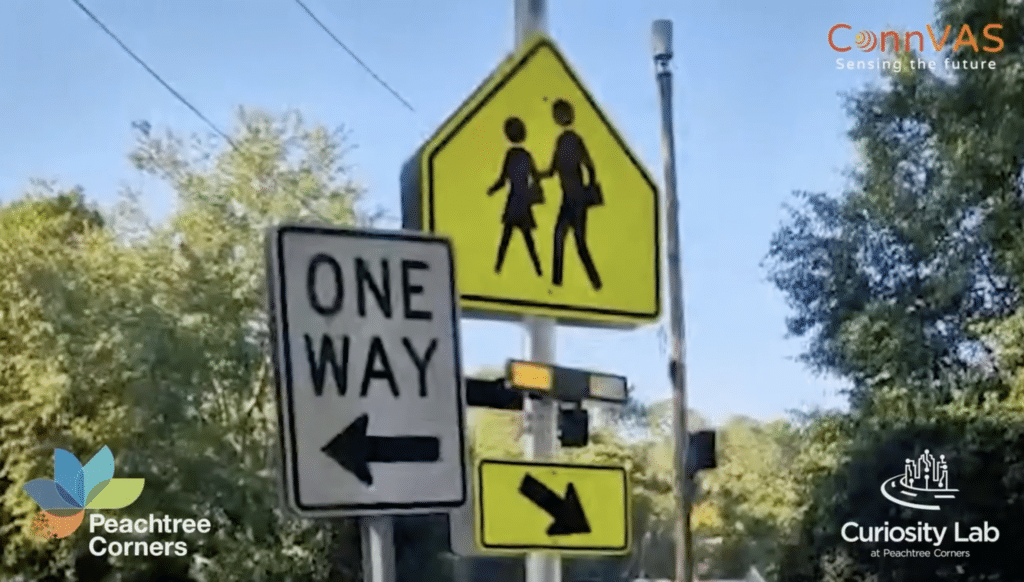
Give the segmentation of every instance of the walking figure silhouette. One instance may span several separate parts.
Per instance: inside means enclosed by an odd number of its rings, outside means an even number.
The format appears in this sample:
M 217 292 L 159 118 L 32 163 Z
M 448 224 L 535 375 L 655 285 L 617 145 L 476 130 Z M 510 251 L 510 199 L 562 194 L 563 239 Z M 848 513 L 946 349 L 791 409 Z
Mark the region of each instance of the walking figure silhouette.
M 504 227 L 494 269 L 495 273 L 501 272 L 510 240 L 514 229 L 518 229 L 522 233 L 536 274 L 542 277 L 542 271 L 531 232 L 536 226 L 532 206 L 543 201 L 543 196 L 540 184 L 540 176 L 530 153 L 521 146 L 526 137 L 526 129 L 522 120 L 516 117 L 509 117 L 504 123 L 504 132 L 510 144 L 505 157 L 501 172 L 497 180 L 487 191 L 489 197 L 509 182 L 509 192 L 502 217 Z
M 582 139 L 572 128 L 574 113 L 572 106 L 568 101 L 560 99 L 553 104 L 552 111 L 554 121 L 564 129 L 557 139 L 550 167 L 540 177 L 549 177 L 558 174 L 563 194 L 560 208 L 554 231 L 554 243 L 552 284 L 562 286 L 565 238 L 572 228 L 578 254 L 593 288 L 599 291 L 602 287 L 601 279 L 592 259 L 586 240 L 586 225 L 589 208 L 598 202 L 595 198 L 599 188 L 594 165 Z M 582 168 L 588 171 L 588 183 L 584 185 Z

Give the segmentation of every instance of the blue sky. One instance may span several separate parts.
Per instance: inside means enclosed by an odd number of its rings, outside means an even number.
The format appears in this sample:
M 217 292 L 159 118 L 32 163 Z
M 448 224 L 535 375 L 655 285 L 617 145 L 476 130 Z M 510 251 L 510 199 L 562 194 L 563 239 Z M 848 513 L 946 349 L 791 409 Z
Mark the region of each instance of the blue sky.
M 933 14 L 931 2 L 867 0 L 841 3 L 800 0 L 760 3 L 735 0 L 612 2 L 605 0 L 549 0 L 549 31 L 630 145 L 661 184 L 658 102 L 650 53 L 650 22 L 663 17 L 675 24 L 675 124 L 682 225 L 690 406 L 719 422 L 733 413 L 768 419 L 807 405 L 841 406 L 837 381 L 814 377 L 792 358 L 802 350 L 799 340 L 786 340 L 784 298 L 767 283 L 760 263 L 793 189 L 836 192 L 844 186 L 843 170 L 855 161 L 839 94 L 875 79 L 874 72 L 839 70 L 825 34 L 837 22 L 877 32 L 896 25 L 922 30 Z M 369 189 L 368 206 L 388 209 L 396 228 L 400 217 L 398 172 L 411 154 L 513 47 L 512 0 L 394 0 L 382 2 L 307 0 L 307 5 L 367 64 L 416 108 L 410 112 L 332 41 L 293 0 L 181 0 L 173 2 L 84 1 L 130 47 L 219 126 L 228 130 L 238 104 L 278 111 L 299 108 L 309 121 L 346 126 L 357 147 L 351 158 L 356 177 Z M 36 176 L 84 186 L 90 199 L 109 207 L 123 182 L 146 188 L 145 206 L 158 216 L 173 208 L 167 190 L 141 178 L 127 163 L 132 120 L 146 119 L 157 128 L 206 132 L 208 128 L 125 54 L 69 0 L 4 0 L 0 18 L 0 201 L 11 201 Z M 668 329 L 664 322 L 629 332 L 558 328 L 558 362 L 627 375 L 645 402 L 671 396 L 666 370 Z M 463 327 L 463 356 L 469 370 L 523 355 L 523 333 L 516 325 L 466 321 Z

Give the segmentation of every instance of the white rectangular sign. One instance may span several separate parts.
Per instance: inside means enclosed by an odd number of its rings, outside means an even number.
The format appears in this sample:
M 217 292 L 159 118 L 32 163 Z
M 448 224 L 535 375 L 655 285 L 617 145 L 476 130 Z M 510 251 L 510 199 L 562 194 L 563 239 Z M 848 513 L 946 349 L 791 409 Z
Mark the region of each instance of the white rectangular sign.
M 454 268 L 450 243 L 445 239 L 408 233 L 288 225 L 272 228 L 268 240 L 268 282 L 273 320 L 284 486 L 287 502 L 300 516 L 311 517 L 429 512 L 465 504 L 467 487 L 464 454 L 464 416 Z

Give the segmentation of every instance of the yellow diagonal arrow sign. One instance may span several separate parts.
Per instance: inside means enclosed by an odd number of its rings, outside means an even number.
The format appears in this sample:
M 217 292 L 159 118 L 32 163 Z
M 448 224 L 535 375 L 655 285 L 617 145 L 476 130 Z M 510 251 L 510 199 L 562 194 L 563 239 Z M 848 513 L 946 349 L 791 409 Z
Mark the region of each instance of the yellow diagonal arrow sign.
M 476 507 L 477 543 L 486 550 L 523 552 L 533 550 L 555 550 L 566 553 L 618 554 L 628 552 L 630 527 L 627 471 L 621 467 L 597 466 L 497 460 L 482 460 L 478 466 Z

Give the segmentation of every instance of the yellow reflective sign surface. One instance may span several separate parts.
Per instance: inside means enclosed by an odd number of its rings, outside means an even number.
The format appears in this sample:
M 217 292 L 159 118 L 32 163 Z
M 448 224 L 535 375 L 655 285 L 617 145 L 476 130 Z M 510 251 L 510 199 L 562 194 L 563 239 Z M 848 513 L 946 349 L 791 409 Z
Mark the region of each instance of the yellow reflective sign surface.
M 647 171 L 628 147 L 549 39 L 538 37 L 504 63 L 426 144 L 419 159 L 419 228 L 451 238 L 457 263 L 457 284 L 465 312 L 476 313 L 534 314 L 595 325 L 637 325 L 655 320 L 660 312 L 659 211 L 657 190 Z
M 565 553 L 621 554 L 629 550 L 629 523 L 628 480 L 625 468 L 511 461 L 483 460 L 478 466 L 476 506 L 477 542 L 485 550 L 527 551 L 534 550 L 554 550 Z

